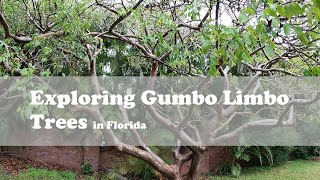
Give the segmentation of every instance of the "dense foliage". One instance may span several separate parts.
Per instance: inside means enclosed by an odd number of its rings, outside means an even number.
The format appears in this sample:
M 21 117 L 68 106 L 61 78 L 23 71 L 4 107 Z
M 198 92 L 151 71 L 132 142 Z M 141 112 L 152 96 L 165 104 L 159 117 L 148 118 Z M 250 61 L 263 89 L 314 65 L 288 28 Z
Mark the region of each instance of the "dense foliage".
M 98 74 L 121 75 L 131 75 L 148 74 L 155 57 L 162 58 L 159 74 L 172 74 L 214 75 L 220 66 L 230 66 L 234 75 L 246 75 L 251 74 L 241 64 L 255 72 L 258 68 L 257 64 L 266 63 L 271 67 L 274 63 L 280 69 L 271 71 L 288 74 L 294 73 L 298 74 L 313 75 L 319 74 L 318 44 L 320 11 L 318 0 L 294 2 L 271 1 L 207 1 L 195 0 L 191 2 L 185 1 L 139 1 L 136 8 L 134 2 L 125 2 L 122 7 L 119 3 L 85 0 L 57 0 L 39 1 L 25 0 L 21 1 L 5 0 L 1 2 L 1 31 L 4 36 L 1 41 L 1 52 L 0 61 L 6 64 L 2 70 L 2 74 L 19 72 L 23 75 L 88 75 L 87 66 L 89 59 L 86 44 L 91 44 L 91 49 L 99 49 L 99 42 L 103 41 L 103 51 L 97 55 Z M 108 71 L 102 71 L 107 64 Z

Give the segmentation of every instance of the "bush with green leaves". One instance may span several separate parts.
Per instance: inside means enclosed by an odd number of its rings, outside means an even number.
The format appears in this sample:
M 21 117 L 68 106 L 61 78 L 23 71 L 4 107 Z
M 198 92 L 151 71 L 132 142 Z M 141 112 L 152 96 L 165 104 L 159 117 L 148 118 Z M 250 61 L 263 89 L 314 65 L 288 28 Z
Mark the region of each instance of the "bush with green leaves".
M 291 154 L 291 159 L 302 159 L 306 160 L 314 158 L 315 156 L 319 155 L 319 153 L 320 147 L 314 146 L 296 146 L 298 147 L 293 147 L 293 150 Z
M 273 156 L 269 148 L 261 146 L 262 147 L 256 146 L 250 147 L 242 146 L 239 146 L 235 147 L 231 147 L 232 161 L 230 165 L 228 166 L 224 166 L 219 170 L 219 174 L 223 175 L 227 175 L 229 174 L 235 177 L 236 177 L 240 176 L 242 168 L 241 166 L 241 162 L 248 162 L 252 160 L 258 159 L 260 163 L 261 166 L 265 163 L 263 162 L 268 162 L 269 166 L 273 164 Z
M 80 167 L 81 167 L 83 174 L 93 174 L 94 172 L 92 165 L 87 161 L 86 161 L 82 163 Z
M 241 165 L 246 164 L 246 165 L 255 166 L 257 160 L 259 161 L 261 166 L 264 165 L 278 165 L 283 164 L 290 160 L 298 160 L 296 159 L 308 160 L 320 155 L 320 147 L 316 146 L 298 146 L 294 147 L 288 146 L 263 147 L 255 146 L 257 147 L 249 147 L 239 146 L 237 147 L 231 147 L 232 160 L 230 164 L 226 164 L 219 169 L 218 172 L 219 175 L 231 175 L 237 178 L 241 173 L 242 169 L 243 169 Z
M 269 147 L 272 154 L 273 155 L 274 165 L 277 165 L 282 164 L 288 161 L 289 159 L 290 161 L 290 154 L 292 153 L 293 149 L 293 147 L 286 146 L 280 147 L 281 146 L 277 147 Z
M 282 164 L 290 160 L 294 160 L 301 159 L 306 160 L 314 158 L 315 156 L 319 156 L 320 154 L 320 147 L 316 146 L 298 146 L 294 147 L 286 146 L 279 146 L 275 147 L 270 147 L 270 150 L 273 156 L 274 164 L 277 165 Z

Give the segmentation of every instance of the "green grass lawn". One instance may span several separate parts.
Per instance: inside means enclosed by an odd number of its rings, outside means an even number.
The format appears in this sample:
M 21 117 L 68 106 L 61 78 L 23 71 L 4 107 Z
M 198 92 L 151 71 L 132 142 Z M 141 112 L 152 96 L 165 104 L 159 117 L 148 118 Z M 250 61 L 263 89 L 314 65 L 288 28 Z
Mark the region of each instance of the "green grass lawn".
M 271 168 L 267 167 L 256 167 L 244 169 L 242 174 L 237 178 L 233 178 L 225 176 L 213 176 L 209 177 L 209 180 L 217 179 L 218 180 L 232 179 L 253 180 L 299 180 L 305 179 L 307 180 L 320 179 L 320 162 L 312 161 L 304 161 L 295 161 L 289 162 L 283 165 Z M 64 172 L 52 171 L 41 169 L 36 169 L 32 168 L 22 172 L 18 175 L 14 177 L 4 172 L 0 170 L 0 180 L 24 180 L 26 179 L 35 180 L 33 179 L 40 180 L 44 179 L 49 180 L 63 180 L 82 179 L 86 179 L 90 180 L 95 179 L 92 177 L 78 178 L 76 174 L 71 172 Z
M 33 168 L 29 168 L 31 169 L 25 170 L 23 171 L 16 176 L 9 175 L 9 174 L 5 172 L 0 169 L 0 180 L 71 180 L 76 179 L 76 174 L 72 172 L 61 172 L 54 170 L 39 169 Z
M 304 161 L 300 160 L 302 161 L 295 161 L 287 162 L 286 164 L 270 168 L 268 167 L 256 167 L 245 169 L 244 169 L 242 174 L 237 178 L 214 176 L 210 176 L 209 180 L 217 179 L 218 180 L 230 179 L 251 180 L 303 180 L 301 179 L 311 180 L 315 179 L 316 180 L 320 179 L 320 162 L 312 161 Z

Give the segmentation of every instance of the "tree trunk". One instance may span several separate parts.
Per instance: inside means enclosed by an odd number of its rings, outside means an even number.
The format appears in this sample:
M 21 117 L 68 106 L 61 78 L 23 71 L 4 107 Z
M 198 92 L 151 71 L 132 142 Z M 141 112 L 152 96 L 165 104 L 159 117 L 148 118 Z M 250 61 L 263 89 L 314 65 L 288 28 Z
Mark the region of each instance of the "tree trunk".
M 187 180 L 199 180 L 201 175 L 200 170 L 202 164 L 203 158 L 203 153 L 201 152 L 193 152 L 192 162 L 188 173 L 187 176 Z

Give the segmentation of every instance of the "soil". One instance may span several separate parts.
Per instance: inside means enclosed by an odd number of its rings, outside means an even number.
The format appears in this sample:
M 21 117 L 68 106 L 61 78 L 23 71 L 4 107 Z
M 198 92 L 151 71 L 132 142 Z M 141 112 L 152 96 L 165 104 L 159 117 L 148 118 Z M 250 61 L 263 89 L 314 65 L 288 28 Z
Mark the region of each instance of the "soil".
M 71 171 L 76 173 L 79 174 L 80 172 L 70 168 L 58 165 L 43 163 L 23 159 L 18 157 L 5 155 L 0 155 L 0 166 L 2 170 L 14 176 L 19 174 L 19 172 L 27 169 L 32 167 L 35 168 L 39 168 L 52 170 L 67 171 Z

